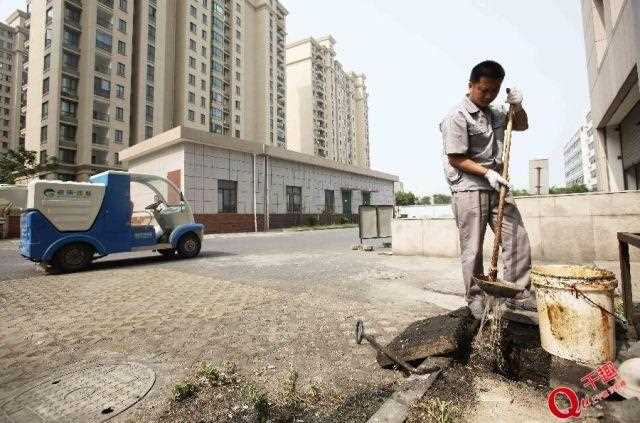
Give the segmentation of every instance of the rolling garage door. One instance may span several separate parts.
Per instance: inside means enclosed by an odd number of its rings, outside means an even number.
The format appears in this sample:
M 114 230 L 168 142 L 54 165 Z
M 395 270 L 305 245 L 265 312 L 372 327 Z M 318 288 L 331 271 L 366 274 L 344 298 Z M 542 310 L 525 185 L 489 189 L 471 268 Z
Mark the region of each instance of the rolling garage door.
M 625 182 L 625 189 L 640 189 L 640 102 L 638 102 L 621 123 L 621 142 L 622 154 Z

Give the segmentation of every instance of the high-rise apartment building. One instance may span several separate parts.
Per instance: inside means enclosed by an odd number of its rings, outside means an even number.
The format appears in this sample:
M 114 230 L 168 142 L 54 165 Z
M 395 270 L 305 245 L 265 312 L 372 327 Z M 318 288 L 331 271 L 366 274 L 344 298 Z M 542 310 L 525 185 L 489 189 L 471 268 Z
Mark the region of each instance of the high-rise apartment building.
M 9 16 L 4 23 L 0 23 L 0 153 L 9 149 L 17 149 L 24 144 L 24 133 L 20 133 L 25 124 L 26 99 L 23 95 L 23 87 L 26 83 L 27 49 L 29 32 L 28 27 L 29 15 L 25 12 L 18 10 Z
M 288 12 L 275 0 L 95 0 L 33 0 L 28 3 L 31 16 L 31 33 L 27 133 L 27 149 L 40 151 L 41 158 L 56 156 L 59 167 L 51 177 L 85 180 L 92 174 L 108 168 L 119 168 L 119 150 L 180 125 L 235 137 L 286 147 L 285 128 L 285 19 Z
M 304 153 L 330 159 L 342 163 L 351 164 L 366 168 L 370 167 L 369 153 L 368 98 L 364 75 L 344 71 L 342 65 L 336 60 L 335 41 L 330 35 L 319 39 L 309 38 L 287 45 L 287 99 L 288 103 L 287 126 L 288 148 Z
M 569 141 L 565 145 L 563 151 L 563 158 L 565 173 L 565 185 L 568 186 L 583 184 L 591 190 L 597 190 L 597 165 L 595 143 L 593 127 L 591 120 L 591 115 L 589 111 L 584 122 Z
M 588 74 L 597 168 L 597 183 L 600 191 L 640 190 L 640 98 L 639 70 L 640 68 L 640 2 L 621 0 L 581 0 L 586 57 L 586 66 Z

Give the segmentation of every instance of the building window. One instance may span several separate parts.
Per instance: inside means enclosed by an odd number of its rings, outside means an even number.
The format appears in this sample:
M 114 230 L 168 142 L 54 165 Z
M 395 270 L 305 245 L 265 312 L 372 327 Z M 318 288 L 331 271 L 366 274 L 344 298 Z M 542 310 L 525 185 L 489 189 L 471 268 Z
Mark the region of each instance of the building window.
M 192 4 L 190 7 L 190 13 L 192 17 L 197 17 L 197 10 Z
M 120 10 L 121 10 L 126 13 L 128 9 L 128 0 L 119 0 L 119 6 Z
M 237 181 L 223 180 L 218 180 L 218 213 L 237 213 Z
M 152 138 L 153 136 L 153 127 L 149 126 L 145 126 L 145 139 Z
M 77 104 L 73 102 L 65 101 L 67 100 L 62 100 L 61 103 L 61 115 L 64 116 L 74 118 L 78 117 L 77 116 Z
M 148 38 L 150 42 L 155 42 L 156 38 L 156 30 L 154 26 L 148 25 Z
M 117 71 L 117 75 L 122 76 L 120 77 L 125 77 L 125 73 L 126 69 L 124 64 L 122 63 L 118 63 Z
M 189 92 L 188 95 L 188 100 L 189 104 L 194 104 L 195 102 L 195 94 L 193 92 Z
M 48 125 L 47 127 L 46 125 L 41 127 L 41 136 L 40 140 L 41 144 L 43 144 L 47 143 L 48 137 Z M 46 156 L 46 151 L 45 153 L 45 158 Z
M 146 122 L 153 122 L 153 107 L 149 105 L 147 105 L 145 109 L 145 118 Z
M 122 41 L 118 41 L 118 53 L 122 55 L 126 55 L 126 43 Z
M 154 82 L 155 76 L 155 70 L 153 66 L 149 65 L 147 65 L 147 74 L 146 72 L 147 80 L 150 82 Z
M 46 54 L 44 58 L 43 70 L 45 71 L 49 70 L 50 66 L 50 58 L 51 60 L 50 54 Z
M 365 205 L 371 205 L 371 192 L 366 191 L 362 191 L 362 204 Z
M 154 62 L 155 58 L 155 47 L 151 45 L 147 45 L 147 60 L 151 62 Z
M 41 119 L 45 120 L 48 116 L 48 107 L 49 103 L 48 102 L 44 102 L 43 104 L 42 102 L 41 115 Z
M 70 97 L 78 97 L 78 79 L 69 77 L 64 75 L 62 79 L 62 84 L 61 91 L 63 95 Z
M 235 137 L 237 138 L 241 138 L 241 135 L 240 130 L 236 129 L 235 132 Z
M 127 22 L 121 19 L 119 19 L 118 22 L 118 28 L 120 32 L 125 33 L 127 32 Z
M 192 22 L 190 22 L 190 31 L 193 33 L 197 33 L 197 28 L 196 24 L 195 24 Z
M 76 127 L 74 126 L 66 125 L 62 124 L 60 125 L 60 129 L 61 139 L 64 141 L 71 142 L 75 143 L 76 133 Z
M 201 107 L 204 108 L 206 107 L 206 101 L 205 97 L 201 97 Z
M 301 213 L 302 209 L 302 202 L 301 187 L 293 186 L 286 186 L 287 213 Z
M 194 86 L 195 86 L 195 76 L 191 74 L 189 74 L 189 85 Z
M 110 81 L 103 79 L 99 77 L 95 77 L 94 80 L 94 92 L 96 95 L 108 98 L 110 97 L 110 92 L 111 86 Z
M 105 51 L 110 52 L 112 51 L 112 36 L 109 34 L 104 33 L 100 31 L 96 31 L 96 46 L 97 48 Z M 65 29 L 65 35 L 67 31 Z
M 189 57 L 189 64 L 190 68 L 195 69 L 196 67 L 196 59 L 192 57 Z
M 196 42 L 192 39 L 190 39 L 189 42 L 190 49 L 193 51 L 196 51 L 197 47 Z
M 150 102 L 153 102 L 154 100 L 154 87 L 149 85 L 147 85 L 146 88 L 146 100 Z
M 120 121 L 124 121 L 124 109 L 121 107 L 116 107 L 116 120 Z
M 48 77 L 43 80 L 43 92 L 42 90 L 43 95 L 45 95 L 49 93 L 49 85 L 50 81 Z
M 206 118 L 204 114 L 201 114 L 200 117 L 200 121 L 202 125 L 205 125 L 206 123 Z
M 155 24 L 156 22 L 156 9 L 150 6 L 149 9 L 149 15 L 148 13 L 149 22 Z
M 335 211 L 335 194 L 333 190 L 325 190 L 325 204 L 324 213 L 334 213 Z
M 66 52 L 64 52 L 63 55 L 63 69 L 77 70 L 78 68 L 79 60 L 79 56 L 77 55 Z
M 124 86 L 120 85 L 116 85 L 116 97 L 123 99 L 124 97 L 125 90 Z
M 117 143 L 123 143 L 123 131 L 121 130 L 115 130 L 115 134 L 114 141 Z
M 71 164 L 75 164 L 76 151 L 68 149 L 60 148 L 58 151 L 58 159 L 63 163 Z
M 188 110 L 188 117 L 189 121 L 195 121 L 195 112 L 192 110 Z

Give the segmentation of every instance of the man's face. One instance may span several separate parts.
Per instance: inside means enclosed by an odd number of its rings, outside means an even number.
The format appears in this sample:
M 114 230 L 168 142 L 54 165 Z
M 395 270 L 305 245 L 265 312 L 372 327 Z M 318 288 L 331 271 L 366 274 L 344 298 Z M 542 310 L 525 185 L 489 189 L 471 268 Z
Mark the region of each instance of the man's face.
M 479 107 L 488 107 L 491 102 L 495 99 L 500 91 L 502 80 L 497 80 L 484 77 L 481 77 L 478 82 L 469 82 L 469 96 L 471 101 Z

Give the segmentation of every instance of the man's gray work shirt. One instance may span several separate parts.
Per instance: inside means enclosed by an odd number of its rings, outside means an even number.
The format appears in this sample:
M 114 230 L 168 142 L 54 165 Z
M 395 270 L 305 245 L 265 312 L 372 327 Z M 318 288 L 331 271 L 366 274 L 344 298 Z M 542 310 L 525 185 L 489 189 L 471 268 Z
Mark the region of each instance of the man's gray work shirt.
M 488 181 L 482 176 L 473 175 L 462 171 L 450 165 L 448 159 L 448 155 L 453 154 L 465 155 L 472 160 L 487 168 L 500 172 L 502 160 L 502 149 L 507 109 L 490 105 L 487 109 L 480 109 L 466 95 L 462 102 L 455 107 L 443 120 L 440 124 L 440 128 L 443 138 L 443 161 L 446 178 L 450 186 L 452 192 L 464 191 L 493 190 Z

